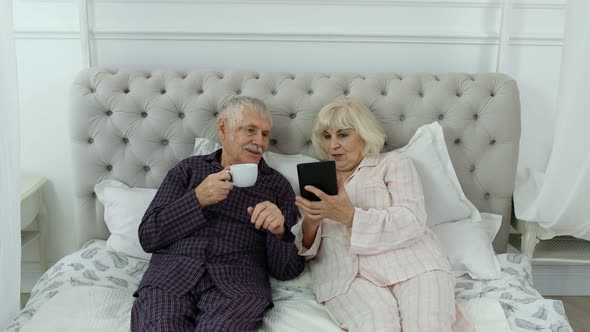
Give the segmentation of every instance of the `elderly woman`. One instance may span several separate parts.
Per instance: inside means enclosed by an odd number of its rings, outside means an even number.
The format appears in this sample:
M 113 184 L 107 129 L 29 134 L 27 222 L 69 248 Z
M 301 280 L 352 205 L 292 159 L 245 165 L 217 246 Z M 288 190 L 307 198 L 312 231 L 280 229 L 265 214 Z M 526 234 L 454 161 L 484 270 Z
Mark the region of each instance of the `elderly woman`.
M 425 224 L 426 216 L 421 182 L 411 160 L 396 152 L 379 153 L 384 144 L 385 134 L 370 111 L 355 100 L 343 99 L 325 106 L 320 112 L 316 121 L 312 141 L 320 157 L 335 161 L 338 180 L 338 195 L 331 196 L 312 186 L 304 188 L 320 197 L 321 201 L 313 202 L 297 196 L 296 203 L 303 215 L 303 220 L 292 228 L 300 254 L 309 260 L 316 296 L 342 328 L 352 331 L 468 331 L 472 330 L 459 311 L 454 298 L 455 277 L 450 273 L 450 266 L 434 234 Z

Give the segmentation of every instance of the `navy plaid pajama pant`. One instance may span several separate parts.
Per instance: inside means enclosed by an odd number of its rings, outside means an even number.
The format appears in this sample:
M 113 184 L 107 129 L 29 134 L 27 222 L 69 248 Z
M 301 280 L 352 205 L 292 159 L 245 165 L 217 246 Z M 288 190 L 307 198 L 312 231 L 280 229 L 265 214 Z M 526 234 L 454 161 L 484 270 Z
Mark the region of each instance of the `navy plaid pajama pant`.
M 176 332 L 187 331 L 255 331 L 260 328 L 264 313 L 270 303 L 266 300 L 244 293 L 231 298 L 223 294 L 216 288 L 208 274 L 206 272 L 193 290 L 181 297 L 155 286 L 145 286 L 138 291 L 139 295 L 133 306 L 131 316 L 131 331 L 172 331 Z

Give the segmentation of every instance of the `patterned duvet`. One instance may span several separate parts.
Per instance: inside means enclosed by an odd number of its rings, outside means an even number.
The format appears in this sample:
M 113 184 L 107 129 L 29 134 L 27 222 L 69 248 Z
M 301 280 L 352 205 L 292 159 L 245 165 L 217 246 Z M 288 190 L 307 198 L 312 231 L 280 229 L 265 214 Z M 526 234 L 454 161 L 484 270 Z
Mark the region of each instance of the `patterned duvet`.
M 476 281 L 466 277 L 459 278 L 456 289 L 456 297 L 458 301 L 482 297 L 498 299 L 504 311 L 513 331 L 541 331 L 564 332 L 573 331 L 567 319 L 562 302 L 558 300 L 544 299 L 538 291 L 532 287 L 531 263 L 528 257 L 520 254 L 502 254 L 497 256 L 502 268 L 502 273 L 499 279 L 487 281 Z
M 30 299 L 26 306 L 9 326 L 7 331 L 18 331 L 35 313 L 43 304 L 65 289 L 81 286 L 94 286 L 119 289 L 135 290 L 148 265 L 148 261 L 123 255 L 105 247 L 105 241 L 91 241 L 80 250 L 63 258 L 46 272 L 33 288 Z M 532 281 L 530 260 L 526 256 L 515 254 L 500 254 L 498 258 L 502 267 L 501 278 L 489 281 L 478 281 L 465 277 L 459 278 L 456 291 L 458 301 L 480 298 L 498 299 L 513 331 L 543 331 L 564 332 L 573 331 L 568 322 L 561 301 L 545 299 L 532 287 Z M 301 294 L 301 299 L 308 302 L 311 309 L 314 305 L 312 290 L 308 288 L 311 281 L 308 270 L 303 275 L 289 282 L 273 282 L 273 296 L 277 309 L 289 308 L 289 297 L 293 298 L 293 294 Z M 322 318 L 325 324 L 329 324 L 329 317 L 325 314 Z M 274 317 L 271 311 L 268 320 Z M 264 330 L 269 330 L 265 321 Z

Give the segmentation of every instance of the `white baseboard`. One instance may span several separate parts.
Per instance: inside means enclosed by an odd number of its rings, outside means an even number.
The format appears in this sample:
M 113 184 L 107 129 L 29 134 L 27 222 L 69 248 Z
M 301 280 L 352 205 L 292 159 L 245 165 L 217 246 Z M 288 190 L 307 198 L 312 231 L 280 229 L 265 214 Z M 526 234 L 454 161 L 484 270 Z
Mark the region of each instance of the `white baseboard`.
M 534 287 L 544 296 L 590 296 L 590 270 L 590 265 L 546 264 L 537 264 L 533 263 L 533 267 L 532 271 Z

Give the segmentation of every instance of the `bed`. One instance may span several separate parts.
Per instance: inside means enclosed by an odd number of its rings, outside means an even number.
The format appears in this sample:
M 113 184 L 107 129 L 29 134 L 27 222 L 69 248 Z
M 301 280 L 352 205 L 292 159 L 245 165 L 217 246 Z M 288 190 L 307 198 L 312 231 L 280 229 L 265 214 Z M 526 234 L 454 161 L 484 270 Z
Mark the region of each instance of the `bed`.
M 457 277 L 456 299 L 478 331 L 572 331 L 560 301 L 543 298 L 532 284 L 530 260 L 525 255 L 506 253 L 520 133 L 520 105 L 517 83 L 507 75 L 496 73 L 467 74 L 463 73 L 285 73 L 146 70 L 90 68 L 79 73 L 71 89 L 71 129 L 75 184 L 74 215 L 86 244 L 79 250 L 63 258 L 47 271 L 33 288 L 29 302 L 9 327 L 8 331 L 70 331 L 91 330 L 128 331 L 132 295 L 149 263 L 149 257 L 137 244 L 137 228 L 142 214 L 169 169 L 181 160 L 191 155 L 207 153 L 218 146 L 215 126 L 222 104 L 234 95 L 247 95 L 263 99 L 273 115 L 273 127 L 266 161 L 285 176 L 297 190 L 293 172 L 297 163 L 316 158 L 309 140 L 315 116 L 322 106 L 337 98 L 355 98 L 368 107 L 384 126 L 387 136 L 385 150 L 399 149 L 413 158 L 424 181 L 427 209 L 437 223 L 429 223 L 441 241 Z M 275 307 L 267 312 L 261 331 L 340 331 L 317 301 L 311 288 L 310 271 L 306 269 L 298 278 L 288 281 L 271 280 Z

